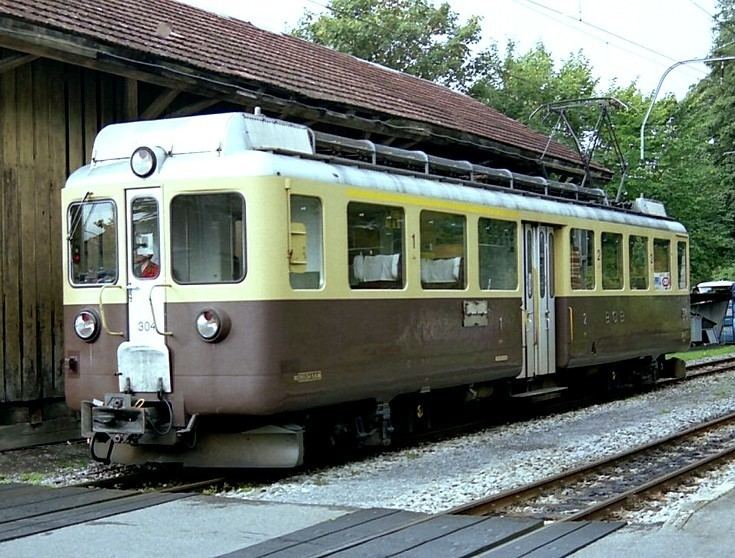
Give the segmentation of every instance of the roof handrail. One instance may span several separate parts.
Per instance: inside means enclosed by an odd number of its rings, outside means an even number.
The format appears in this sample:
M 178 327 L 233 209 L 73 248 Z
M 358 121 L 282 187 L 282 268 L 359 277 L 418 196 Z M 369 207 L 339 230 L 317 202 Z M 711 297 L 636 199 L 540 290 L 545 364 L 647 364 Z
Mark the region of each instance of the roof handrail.
M 504 187 L 514 190 L 526 190 L 541 193 L 546 196 L 553 196 L 552 192 L 562 197 L 571 197 L 576 200 L 589 201 L 606 205 L 610 204 L 607 194 L 601 189 L 548 179 L 544 177 L 513 172 L 507 169 L 495 168 L 472 163 L 466 160 L 456 160 L 428 154 L 422 151 L 399 148 L 375 143 L 366 139 L 355 139 L 314 131 L 314 154 L 326 151 L 339 154 L 340 158 L 346 161 L 357 159 L 386 168 L 400 168 L 417 171 L 427 175 L 444 176 L 461 179 L 481 187 L 485 184 Z

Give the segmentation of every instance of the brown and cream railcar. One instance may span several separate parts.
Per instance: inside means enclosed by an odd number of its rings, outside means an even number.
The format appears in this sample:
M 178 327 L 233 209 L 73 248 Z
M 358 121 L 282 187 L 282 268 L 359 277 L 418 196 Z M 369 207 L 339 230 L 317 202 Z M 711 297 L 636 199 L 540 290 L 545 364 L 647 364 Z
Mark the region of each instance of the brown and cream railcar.
M 315 415 L 356 422 L 355 432 L 368 441 L 387 443 L 391 430 L 391 402 L 461 385 L 474 394 L 501 381 L 529 390 L 558 375 L 625 362 L 648 366 L 665 353 L 689 346 L 687 235 L 682 225 L 665 217 L 608 207 L 599 191 L 576 189 L 597 201 L 581 202 L 513 191 L 513 180 L 549 186 L 546 181 L 475 166 L 471 172 L 511 183 L 498 187 L 418 172 L 399 172 L 367 162 L 358 163 L 315 155 L 315 135 L 307 128 L 252 115 L 228 114 L 109 126 L 98 135 L 91 164 L 72 174 L 62 194 L 67 243 L 64 258 L 66 396 L 71 407 L 82 410 L 82 434 L 92 439 L 93 455 L 122 462 L 179 461 L 193 465 L 290 467 L 302 461 L 304 429 Z M 412 153 L 393 150 L 394 157 L 412 159 Z

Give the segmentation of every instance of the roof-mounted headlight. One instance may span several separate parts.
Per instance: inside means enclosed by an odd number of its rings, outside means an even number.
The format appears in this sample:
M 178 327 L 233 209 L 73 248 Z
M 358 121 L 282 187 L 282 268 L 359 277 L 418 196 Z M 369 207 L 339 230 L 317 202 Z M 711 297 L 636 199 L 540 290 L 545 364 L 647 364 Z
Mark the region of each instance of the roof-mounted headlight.
M 157 164 L 157 158 L 155 152 L 150 147 L 141 146 L 134 151 L 130 159 L 130 166 L 133 173 L 140 178 L 145 178 L 151 175 L 155 171 Z
M 74 320 L 74 328 L 75 332 L 79 338 L 86 342 L 91 342 L 95 340 L 99 334 L 100 330 L 100 323 L 96 313 L 90 310 L 81 310 L 76 316 Z

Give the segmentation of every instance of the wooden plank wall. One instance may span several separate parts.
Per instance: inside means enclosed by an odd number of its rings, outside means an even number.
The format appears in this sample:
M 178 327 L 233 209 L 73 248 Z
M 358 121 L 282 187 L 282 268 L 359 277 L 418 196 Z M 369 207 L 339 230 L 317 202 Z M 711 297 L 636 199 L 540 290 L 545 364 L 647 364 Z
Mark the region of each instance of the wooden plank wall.
M 117 120 L 123 109 L 124 81 L 120 78 L 44 59 L 39 59 L 0 74 L 0 261 L 0 404 L 51 399 L 63 396 L 62 353 L 62 287 L 61 250 L 66 248 L 61 236 L 60 191 L 69 173 L 89 161 L 95 135 L 102 126 Z

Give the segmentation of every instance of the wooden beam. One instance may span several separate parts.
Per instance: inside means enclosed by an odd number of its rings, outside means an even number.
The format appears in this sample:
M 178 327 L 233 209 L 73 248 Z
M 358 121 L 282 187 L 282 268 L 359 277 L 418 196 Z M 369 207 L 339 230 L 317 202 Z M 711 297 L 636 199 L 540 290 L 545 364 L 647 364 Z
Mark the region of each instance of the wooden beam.
M 2 74 L 9 71 L 31 62 L 39 58 L 38 56 L 27 54 L 18 54 L 2 58 L 0 58 L 0 74 Z
M 124 83 L 124 94 L 123 107 L 124 119 L 127 121 L 133 121 L 138 119 L 139 113 L 138 81 L 137 79 L 127 78 Z
M 169 117 L 180 117 L 194 115 L 219 103 L 220 99 L 204 99 L 199 101 L 192 103 L 173 112 L 169 113 Z
M 141 115 L 141 120 L 151 120 L 160 117 L 163 113 L 181 92 L 180 90 L 173 90 L 163 91 L 145 110 Z

